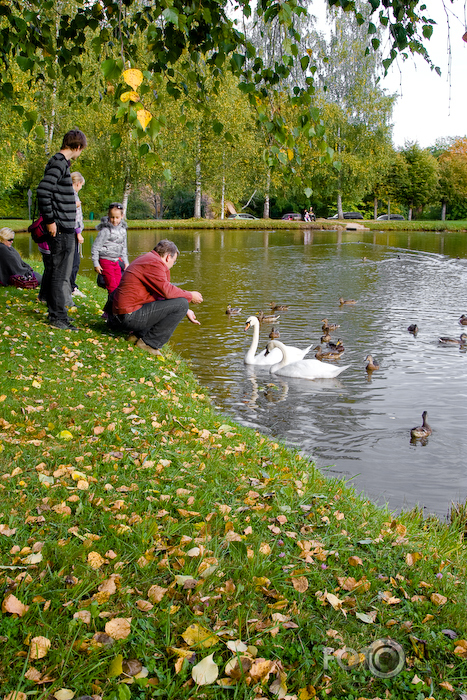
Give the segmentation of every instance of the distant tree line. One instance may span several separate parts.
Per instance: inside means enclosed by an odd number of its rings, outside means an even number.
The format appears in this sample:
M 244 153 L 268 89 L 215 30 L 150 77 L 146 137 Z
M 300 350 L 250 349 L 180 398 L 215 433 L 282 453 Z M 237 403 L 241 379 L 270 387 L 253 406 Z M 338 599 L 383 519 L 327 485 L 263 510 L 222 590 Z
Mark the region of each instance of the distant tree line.
M 358 2 L 354 13 L 330 8 L 328 35 L 318 33 L 311 15 L 293 10 L 292 25 L 284 4 L 278 15 L 264 1 L 243 24 L 242 43 L 249 49 L 243 55 L 211 50 L 194 53 L 181 52 L 155 77 L 154 51 L 159 37 L 157 27 L 166 29 L 166 49 L 170 38 L 169 25 L 182 21 L 184 5 L 164 12 L 159 24 L 147 25 L 141 3 L 127 1 L 125 13 L 135 9 L 135 31 L 124 36 L 116 18 L 117 3 L 103 3 L 105 18 L 97 4 L 83 11 L 75 2 L 61 2 L 58 14 L 52 4 L 37 0 L 44 17 L 49 13 L 47 37 L 41 24 L 31 33 L 15 34 L 11 17 L 0 13 L 0 31 L 5 41 L 0 57 L 5 66 L 0 87 L 0 159 L 0 217 L 28 217 L 27 192 L 38 184 L 47 158 L 60 147 L 62 133 L 77 125 L 87 134 L 89 145 L 77 165 L 87 181 L 82 197 L 85 215 L 101 216 L 111 200 L 125 199 L 128 218 L 185 218 L 200 216 L 223 218 L 231 206 L 262 216 L 277 217 L 287 211 L 299 211 L 312 206 L 319 217 L 356 209 L 369 218 L 385 212 L 402 213 L 408 217 L 467 218 L 467 138 L 438 142 L 429 150 L 410 143 L 398 152 L 392 147 L 391 118 L 395 98 L 381 90 L 379 79 L 386 62 L 379 50 L 383 30 L 371 22 L 373 3 Z M 124 83 L 121 79 L 125 50 L 136 68 Z M 56 42 L 56 59 L 51 58 L 47 42 Z M 73 40 L 71 28 L 80 18 L 81 29 Z M 408 26 L 401 23 L 399 47 L 404 50 L 402 38 Z M 430 21 L 424 21 L 423 36 L 431 33 Z M 237 62 L 242 70 L 225 70 Z M 34 44 L 42 30 L 42 45 Z M 33 51 L 42 60 L 31 60 Z

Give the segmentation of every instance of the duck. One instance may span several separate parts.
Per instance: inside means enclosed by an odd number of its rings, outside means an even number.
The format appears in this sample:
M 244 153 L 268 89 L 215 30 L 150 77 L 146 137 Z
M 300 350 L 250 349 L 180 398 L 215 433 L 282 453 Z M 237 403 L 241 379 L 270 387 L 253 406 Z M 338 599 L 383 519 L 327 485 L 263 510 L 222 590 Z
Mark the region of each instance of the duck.
M 342 356 L 343 352 L 335 351 L 322 351 L 321 345 L 317 345 L 314 349 L 315 354 L 315 358 L 319 360 L 325 359 L 336 360 Z
M 282 352 L 282 361 L 270 367 L 270 373 L 275 375 L 295 378 L 308 379 L 319 379 L 332 378 L 336 377 L 348 368 L 348 366 L 340 367 L 335 367 L 315 359 L 303 359 L 299 361 L 291 361 L 287 346 L 286 346 L 278 340 L 271 340 L 266 347 L 268 354 L 278 347 Z
M 250 347 L 244 357 L 244 363 L 248 365 L 258 365 L 269 366 L 280 362 L 282 358 L 282 352 L 277 348 L 269 353 L 264 350 L 255 356 L 259 341 L 259 334 L 260 324 L 256 316 L 251 316 L 246 319 L 245 331 L 249 330 L 249 328 L 253 328 L 253 338 Z M 311 345 L 303 350 L 293 346 L 285 346 L 289 353 L 290 361 L 302 360 L 312 347 Z
M 274 323 L 278 321 L 280 317 L 280 315 L 267 315 L 262 311 L 260 311 L 257 315 L 257 317 L 260 323 Z
M 273 326 L 270 333 L 269 334 L 269 338 L 272 339 L 276 339 L 280 337 L 280 332 L 277 330 L 276 330 L 274 326 Z
M 427 413 L 426 409 L 422 414 L 422 425 L 411 429 L 411 437 L 417 439 L 423 439 L 432 434 L 432 429 L 427 423 L 426 421 Z
M 418 333 L 418 327 L 416 324 L 412 324 L 407 328 L 408 332 L 409 332 L 415 335 Z
M 446 344 L 450 344 L 465 345 L 467 342 L 467 335 L 466 333 L 462 333 L 459 339 L 452 338 L 446 337 L 440 337 L 439 339 L 439 343 Z
M 229 303 L 225 312 L 228 315 L 235 315 L 239 314 L 242 310 L 242 308 L 240 307 L 231 307 L 231 305 Z
M 322 335 L 320 341 L 321 339 L 321 343 L 329 343 L 327 342 L 331 341 L 331 336 L 329 333 L 325 333 L 327 334 Z
M 289 309 L 290 308 L 288 305 L 278 304 L 274 303 L 276 302 L 271 302 L 270 305 L 271 309 L 273 312 L 280 311 L 285 311 Z
M 467 315 L 463 313 L 459 319 L 459 324 L 462 325 L 467 325 Z
M 349 299 L 345 301 L 343 297 L 341 297 L 340 296 L 339 301 L 340 306 L 345 305 L 354 305 L 357 303 L 356 300 Z
M 365 359 L 365 362 L 367 362 L 366 368 L 367 372 L 371 372 L 379 369 L 380 365 L 378 361 L 374 360 L 374 359 L 371 354 L 368 354 Z
M 329 322 L 327 318 L 325 318 L 321 320 L 322 324 L 323 324 L 322 329 L 324 332 L 328 332 L 334 330 L 335 330 L 340 327 L 340 324 L 330 323 Z
M 328 347 L 331 352 L 338 352 L 342 353 L 345 349 L 341 340 L 342 339 L 338 339 L 335 343 L 331 341 L 328 342 Z

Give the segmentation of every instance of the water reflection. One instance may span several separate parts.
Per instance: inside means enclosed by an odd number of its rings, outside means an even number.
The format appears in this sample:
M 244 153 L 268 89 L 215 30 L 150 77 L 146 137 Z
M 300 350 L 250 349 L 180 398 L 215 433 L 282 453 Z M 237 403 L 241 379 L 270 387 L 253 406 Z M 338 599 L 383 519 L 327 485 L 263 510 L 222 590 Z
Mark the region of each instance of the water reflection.
M 438 336 L 459 337 L 462 328 L 457 321 L 466 308 L 467 256 L 464 234 L 384 232 L 254 231 L 211 231 L 129 232 L 130 258 L 151 249 L 158 240 L 169 235 L 183 252 L 171 278 L 176 284 L 201 291 L 205 301 L 196 311 L 202 327 L 181 323 L 172 340 L 175 347 L 189 361 L 202 384 L 208 388 L 215 404 L 244 424 L 294 444 L 334 474 L 344 475 L 374 500 L 387 501 L 395 509 L 419 504 L 444 517 L 452 501 L 464 501 L 467 494 L 467 471 L 465 466 L 467 409 L 467 354 L 456 346 L 438 346 Z M 267 368 L 244 367 L 243 356 L 252 339 L 243 330 L 246 317 L 263 309 L 267 313 L 271 301 L 290 305 L 276 324 L 285 343 L 300 347 L 320 343 L 322 317 L 341 323 L 338 334 L 347 349 L 338 364 L 351 366 L 334 382 L 295 380 L 271 376 Z M 425 409 L 429 412 L 433 433 L 425 445 L 410 443 L 410 430 Z M 87 233 L 81 271 L 94 277 L 90 256 L 92 236 Z M 29 237 L 16 236 L 15 245 L 25 257 L 35 252 Z M 380 361 L 380 369 L 368 376 L 364 359 L 370 353 Z M 224 313 L 227 303 L 244 308 L 240 316 L 230 318 Z M 262 326 L 259 350 L 266 345 L 271 326 Z M 339 296 L 358 300 L 356 305 L 339 307 Z M 417 335 L 407 331 L 410 324 L 419 326 Z

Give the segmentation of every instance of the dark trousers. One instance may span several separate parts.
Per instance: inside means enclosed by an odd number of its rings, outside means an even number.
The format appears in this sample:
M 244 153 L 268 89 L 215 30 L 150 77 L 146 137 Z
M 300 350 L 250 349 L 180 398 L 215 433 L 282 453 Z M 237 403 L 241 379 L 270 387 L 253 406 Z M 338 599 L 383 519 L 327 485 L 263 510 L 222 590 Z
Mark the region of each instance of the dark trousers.
M 178 324 L 187 313 L 189 306 L 187 299 L 183 298 L 153 301 L 144 305 L 139 309 L 131 313 L 109 317 L 109 323 L 113 329 L 119 328 L 126 331 L 131 331 L 141 338 L 148 345 L 158 350 L 169 340 Z
M 51 254 L 42 253 L 42 257 L 44 268 L 40 289 L 39 296 L 39 300 L 47 302 L 49 292 L 51 273 L 52 269 L 51 262 Z
M 47 241 L 51 252 L 50 257 L 50 273 L 49 282 L 46 289 L 46 299 L 49 312 L 49 319 L 51 322 L 68 320 L 67 310 L 66 306 L 69 302 L 70 294 L 70 278 L 72 269 L 75 243 L 75 233 L 69 233 L 57 232 L 55 237 L 50 236 L 50 240 Z
M 71 291 L 72 292 L 77 289 L 76 280 L 80 264 L 81 259 L 79 251 L 79 244 L 76 236 L 75 238 L 75 247 L 73 261 L 72 270 L 70 279 Z

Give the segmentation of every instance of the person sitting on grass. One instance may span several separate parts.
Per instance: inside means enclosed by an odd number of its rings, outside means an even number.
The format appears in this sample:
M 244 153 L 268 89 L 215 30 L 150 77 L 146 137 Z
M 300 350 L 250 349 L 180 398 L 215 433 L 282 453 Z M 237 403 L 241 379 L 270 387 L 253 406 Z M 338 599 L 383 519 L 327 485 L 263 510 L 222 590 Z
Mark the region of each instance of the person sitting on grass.
M 10 278 L 15 276 L 34 277 L 39 284 L 43 276 L 34 271 L 21 257 L 18 251 L 14 249 L 13 244 L 15 233 L 11 228 L 7 227 L 0 228 L 0 285 L 7 286 L 12 284 Z
M 170 270 L 176 262 L 179 252 L 177 246 L 170 240 L 162 239 L 153 250 L 138 257 L 128 267 L 112 297 L 112 308 L 108 320 L 109 326 L 114 330 L 130 331 L 129 341 L 134 343 L 139 348 L 155 356 L 161 356 L 160 348 L 169 340 L 181 319 L 185 316 L 194 324 L 200 325 L 194 313 L 189 307 L 189 301 L 199 305 L 204 299 L 198 291 L 185 291 L 170 283 Z

